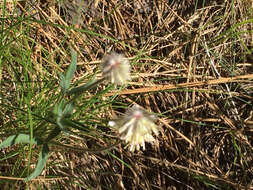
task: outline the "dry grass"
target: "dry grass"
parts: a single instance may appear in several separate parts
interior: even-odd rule
[[[70,61],[69,50],[71,46],[79,53],[78,70],[76,74],[75,81],[96,72],[104,54],[111,51],[123,52],[129,58],[133,67],[133,80],[128,87],[121,91],[110,91],[104,95],[103,100],[110,101],[113,95],[114,101],[111,107],[105,108],[92,113],[91,119],[98,123],[96,135],[86,137],[86,141],[75,136],[64,136],[58,141],[77,149],[55,147],[43,177],[37,179],[28,184],[31,189],[41,188],[54,189],[242,189],[253,189],[253,94],[252,55],[253,41],[252,2],[244,0],[225,1],[202,1],[184,0],[180,1],[160,0],[113,0],[77,1],[34,1],[30,3],[19,2],[16,7],[28,18],[21,21],[29,30],[24,33],[10,32],[9,36],[20,41],[26,37],[28,43],[21,44],[12,42],[13,48],[22,48],[30,51],[32,62],[32,68],[37,75],[29,76],[33,80],[38,80],[40,75],[50,75],[52,80],[57,80],[57,72],[64,70]],[[148,145],[147,151],[132,153],[125,149],[123,143],[118,144],[114,133],[98,122],[108,120],[123,110],[119,106],[137,103],[158,114],[161,133],[154,146]],[[5,169],[0,179],[9,179],[1,186],[6,189],[10,186],[22,189],[25,185],[21,178],[5,177],[10,175]],[[2,94],[16,87],[7,85],[4,80],[11,79],[11,73],[2,65]],[[14,163],[5,162],[0,168],[10,168]],[[5,26],[11,26],[14,20],[6,19]],[[98,147],[109,147],[108,150],[98,151]],[[4,112],[7,118],[11,113]],[[74,2],[83,2],[76,6]],[[118,145],[110,147],[114,142]],[[42,96],[47,97],[48,91]],[[12,186],[13,180],[17,183]]]

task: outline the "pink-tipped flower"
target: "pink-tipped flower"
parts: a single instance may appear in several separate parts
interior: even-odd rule
[[[150,113],[149,113],[138,105],[134,105],[129,109],[123,117],[118,119],[115,121],[111,121],[109,122],[109,126],[117,128],[120,134],[120,138],[130,144],[130,151],[134,152],[136,148],[138,151],[142,145],[143,150],[145,150],[145,142],[152,142],[155,140],[151,133],[153,133],[158,136],[158,126],[153,122],[157,119]]]
[[[125,84],[128,80],[131,80],[130,73],[130,65],[128,59],[126,59],[123,55],[115,53],[111,53],[113,54],[108,55],[103,59],[102,66],[102,73],[103,77],[107,77],[110,79],[111,83],[115,83],[116,84],[121,85]]]

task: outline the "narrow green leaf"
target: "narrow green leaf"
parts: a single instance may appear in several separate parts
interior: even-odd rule
[[[77,60],[77,55],[76,51],[72,50],[71,51],[71,63],[68,68],[66,75],[66,84],[69,88],[70,84],[70,82],[73,77],[76,70]]]
[[[61,117],[63,114],[64,100],[60,101],[59,103],[55,104],[53,111],[53,112],[57,117]]]
[[[79,94],[83,93],[83,92],[88,90],[94,87],[98,84],[98,81],[100,82],[101,80],[96,80],[94,77],[93,79],[89,81],[85,84],[71,89],[66,93],[69,95],[75,94]]]
[[[70,103],[66,105],[64,109],[62,114],[62,118],[66,118],[71,116],[73,112],[74,108],[74,104],[72,103]]]
[[[68,133],[68,128],[69,126],[67,121],[69,120],[63,118],[59,118],[58,120],[57,118],[57,124],[61,130],[62,131],[67,135]]]
[[[43,144],[43,141],[40,139],[33,137],[35,138],[30,139],[30,135],[24,134],[20,134],[16,135],[10,136],[6,139],[0,144],[0,148],[5,148],[19,143],[23,143],[39,145]]]
[[[60,84],[62,92],[63,93],[67,92],[66,91],[69,87],[70,86],[66,86],[66,81],[65,77],[62,73],[58,73],[60,80]]]
[[[68,120],[64,120],[64,118],[62,122],[63,125],[71,127],[71,128],[86,132],[90,132],[90,128],[82,125],[82,124],[77,121]]]
[[[59,73],[60,83],[61,89],[64,95],[68,89],[69,89],[71,80],[73,77],[76,70],[77,60],[77,53],[73,50],[71,50],[71,62],[67,70],[66,75],[65,77],[62,73]]]
[[[3,161],[13,157],[19,154],[21,152],[17,151],[14,151],[16,152],[13,152],[8,155],[7,155],[0,159],[0,161]]]
[[[107,151],[104,151],[114,158],[119,161],[127,167],[131,169],[132,169],[132,167],[121,159],[114,154],[109,151],[105,150]]]
[[[62,125],[74,128],[76,127],[76,124],[71,121],[72,120],[66,119],[62,119],[62,122],[61,120]]]
[[[39,158],[38,162],[34,171],[31,175],[24,179],[27,181],[29,181],[35,178],[40,175],[46,164],[46,162],[49,156],[49,148],[47,144],[44,144],[41,152]]]
[[[62,123],[62,118],[60,117],[59,116],[56,120],[57,125],[63,132],[65,129],[65,127]]]

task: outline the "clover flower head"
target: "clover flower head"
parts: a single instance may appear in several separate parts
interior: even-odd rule
[[[138,105],[134,105],[126,112],[125,116],[114,121],[109,121],[109,126],[117,128],[120,134],[120,138],[130,144],[130,151],[134,152],[136,148],[139,151],[141,146],[145,151],[145,142],[152,142],[155,140],[151,133],[153,133],[158,136],[158,126],[154,123],[155,119],[154,115],[153,115],[142,108]]]
[[[123,55],[115,53],[111,53],[113,54],[108,55],[103,59],[102,64],[102,75],[103,77],[107,77],[110,79],[111,83],[116,83],[114,84],[120,85],[124,84],[129,80],[131,80],[130,73],[130,66],[129,62]]]

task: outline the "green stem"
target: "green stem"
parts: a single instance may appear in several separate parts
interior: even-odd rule
[[[71,103],[75,103],[73,102],[85,91],[91,89],[100,83],[101,83],[106,79],[104,76],[103,78],[96,80],[90,83],[87,83],[78,87],[74,88],[73,88],[68,92],[67,93],[68,95],[75,94],[75,96],[71,99],[70,100],[67,104]]]

